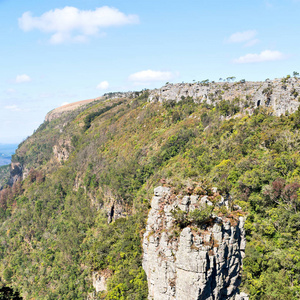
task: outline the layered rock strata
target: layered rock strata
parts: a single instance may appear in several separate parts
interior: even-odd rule
[[[165,187],[157,187],[152,201],[143,242],[143,266],[148,278],[149,299],[158,300],[180,300],[187,299],[191,300],[206,299],[210,300],[217,299],[248,299],[246,295],[238,295],[238,289],[241,279],[240,275],[245,247],[245,233],[244,226],[245,218],[241,216],[233,218],[217,217],[212,218],[209,224],[198,226],[187,226],[178,231],[172,212],[176,208],[186,212],[191,211],[207,202],[207,198],[195,195],[180,197],[172,195],[170,189]],[[224,205],[223,197],[219,205]]]
[[[277,116],[287,113],[293,113],[299,107],[300,83],[300,78],[285,78],[281,79],[267,80],[263,82],[218,82],[206,83],[202,82],[194,83],[181,83],[173,84],[169,83],[158,89],[151,90],[148,99],[149,102],[163,102],[171,100],[180,101],[184,98],[190,97],[197,102],[201,103],[205,101],[209,104],[215,104],[222,100],[227,100],[231,101],[237,98],[250,105],[249,110],[253,109],[259,106],[263,106],[271,108]]]

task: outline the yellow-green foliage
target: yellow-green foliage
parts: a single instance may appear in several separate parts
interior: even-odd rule
[[[251,293],[252,299],[299,299],[300,266],[299,261],[300,204],[298,198],[300,166],[299,143],[299,111],[290,116],[275,117],[260,108],[251,116],[243,116],[222,121],[220,115],[233,116],[238,110],[238,98],[232,105],[226,101],[215,107],[205,104],[195,104],[190,98],[178,103],[170,102],[163,104],[146,102],[146,96],[142,95],[136,99],[123,100],[119,99],[91,104],[86,110],[81,109],[44,124],[28,139],[20,145],[14,159],[24,163],[25,167],[37,169],[36,177],[28,177],[18,190],[9,190],[0,194],[0,204],[5,212],[1,213],[0,238],[0,274],[6,283],[18,288],[25,299],[85,299],[91,289],[91,275],[93,270],[106,271],[109,276],[107,293],[97,296],[109,299],[147,299],[147,285],[145,275],[141,267],[141,239],[150,199],[155,186],[159,185],[161,179],[177,183],[178,188],[187,180],[206,182],[211,186],[216,186],[222,193],[230,195],[248,214],[246,229],[248,242],[244,264],[243,289]],[[62,140],[70,141],[68,160],[62,164],[53,157],[53,147]],[[108,225],[105,214],[113,203],[118,204],[123,210],[124,217]],[[202,211],[193,217],[198,223],[203,221]],[[204,211],[204,220],[208,213]]]

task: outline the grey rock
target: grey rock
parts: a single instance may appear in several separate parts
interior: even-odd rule
[[[10,177],[8,181],[8,183],[11,187],[15,182],[22,180],[23,178],[24,169],[22,165],[19,163],[18,162],[14,163],[12,162],[10,166]]]
[[[296,78],[289,78],[284,84],[281,79],[276,79],[263,82],[247,82],[243,83],[237,82],[195,83],[191,84],[187,83],[168,84],[158,89],[151,90],[148,99],[149,102],[164,102],[174,100],[177,102],[181,101],[183,97],[190,97],[197,103],[202,103],[205,101],[209,104],[215,104],[224,99],[230,101],[238,98],[245,102],[249,102],[250,106],[247,111],[252,114],[254,109],[260,106],[264,106],[272,110],[275,115],[279,116],[286,113],[291,113],[295,112],[300,104],[296,96],[294,95],[300,94],[300,79]]]
[[[155,194],[151,203],[152,207],[149,213],[146,229],[143,240],[143,267],[148,277],[148,298],[153,300],[210,299],[217,299],[248,300],[247,295],[239,294],[238,287],[240,283],[240,272],[242,268],[242,260],[244,256],[245,242],[244,218],[240,217],[236,225],[231,225],[229,221],[220,218],[211,226],[203,230],[199,227],[198,231],[189,227],[183,228],[178,238],[173,231],[174,220],[170,212],[176,205],[181,205],[189,212],[198,199],[196,195],[186,196],[181,201],[175,200],[171,205],[170,190],[155,189]],[[157,210],[157,202],[163,209]]]
[[[95,289],[97,293],[101,291],[107,291],[106,280],[105,276],[102,275],[97,272],[93,272],[92,276],[93,282],[93,286]]]
[[[205,205],[212,206],[213,204],[209,199],[208,201],[208,196],[203,196],[200,200],[200,205],[205,206]]]
[[[155,188],[154,191],[154,195],[158,197],[162,197],[162,196],[170,191],[170,189],[166,187],[158,186],[160,187]]]
[[[198,203],[199,195],[192,195],[191,194],[190,199],[191,204],[193,204],[193,205]]]

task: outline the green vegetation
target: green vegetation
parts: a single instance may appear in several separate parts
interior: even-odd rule
[[[211,219],[212,212],[213,210],[213,206],[205,206],[207,207],[202,207],[198,209],[196,209],[188,213],[187,213],[183,211],[177,207],[177,208],[171,211],[173,217],[176,221],[177,224],[182,228],[192,224],[201,225]]]
[[[0,189],[6,185],[8,178],[9,180],[9,175],[10,165],[3,165],[5,166],[0,166]]]
[[[119,102],[114,104],[110,106],[107,106],[99,110],[100,111],[93,112],[87,115],[84,119],[84,125],[83,130],[85,131],[90,128],[92,121],[97,117],[108,111],[116,106],[121,104],[122,103],[121,101]]]
[[[0,299],[3,300],[22,300],[22,299],[19,294],[19,293],[8,287],[4,286],[0,288]]]
[[[204,103],[196,105],[189,97],[178,103],[171,101],[163,104],[146,102],[146,92],[133,100],[97,102],[85,109],[65,115],[42,126],[29,138],[20,145],[13,159],[21,162],[30,172],[26,180],[0,192],[0,275],[5,284],[17,289],[24,299],[86,299],[88,293],[92,293],[92,272],[97,271],[106,275],[108,291],[97,294],[97,299],[147,299],[146,278],[141,266],[142,251],[141,240],[153,188],[163,180],[173,184],[179,190],[189,181],[205,182],[218,188],[222,194],[227,195],[248,214],[246,225],[247,243],[242,288],[251,294],[251,299],[298,299],[300,294],[300,205],[299,198],[300,164],[299,143],[300,110],[289,116],[275,117],[261,107],[255,110],[253,116],[243,115],[243,110],[249,103],[221,101],[215,106]],[[211,208],[203,208],[191,213],[187,218],[178,210],[178,222],[203,223],[210,218]],[[70,158],[63,163],[53,156],[53,145],[67,148]],[[108,224],[107,212],[119,219]]]

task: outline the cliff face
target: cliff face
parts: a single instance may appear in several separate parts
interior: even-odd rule
[[[255,108],[259,106],[263,106],[272,108],[276,115],[279,116],[286,113],[293,113],[299,107],[300,79],[296,78],[268,80],[262,82],[236,82],[198,83],[189,83],[167,84],[159,89],[155,89],[150,92],[148,100],[151,102],[157,101],[162,102],[170,100],[180,101],[184,97],[190,97],[197,101],[202,102],[206,101],[209,104],[213,104],[221,100],[231,100],[238,98],[249,103],[251,108]]]
[[[8,184],[12,186],[13,184],[19,180],[22,180],[23,178],[23,166],[19,163],[18,162],[14,163],[12,162],[10,166],[10,177],[8,181]]]
[[[213,205],[206,197],[201,198],[196,195],[179,197],[172,195],[169,188],[158,187],[152,200],[146,230],[143,241],[144,256],[143,261],[143,267],[147,275],[149,294],[149,299],[158,300],[187,299],[191,300],[204,299],[248,299],[245,294],[238,295],[238,287],[241,281],[240,276],[245,247],[245,234],[244,225],[245,219],[241,216],[234,219],[216,217],[208,224],[200,226],[186,226],[179,232],[174,229],[175,221],[172,212],[176,207],[187,213],[204,204]],[[226,202],[221,200],[218,205],[225,206]]]

